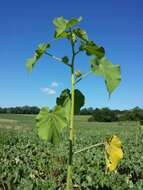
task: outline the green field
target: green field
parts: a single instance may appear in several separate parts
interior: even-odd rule
[[[0,190],[64,190],[66,178],[66,170],[68,141],[64,141],[56,147],[39,139],[36,132],[35,123],[35,116],[25,115],[20,115],[0,114]],[[101,147],[94,148],[89,151],[75,155],[74,164],[74,190],[126,190],[143,190],[143,133],[138,122],[125,122],[107,123],[87,122],[88,116],[77,116],[75,121],[76,125],[76,137],[75,139],[76,145],[73,149],[77,150],[86,146],[87,145],[91,145],[105,140],[115,134],[119,136],[123,144],[124,152],[124,158],[120,163],[116,172],[109,173],[105,173],[105,161],[103,148]],[[66,132],[62,139],[67,139]]]

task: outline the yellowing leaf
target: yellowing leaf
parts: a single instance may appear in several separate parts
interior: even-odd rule
[[[119,138],[115,135],[114,135],[111,141],[112,145],[117,146],[115,147],[121,148],[122,144]]]
[[[119,162],[123,157],[123,152],[121,147],[122,145],[120,139],[116,136],[114,135],[109,143],[108,144],[107,142],[105,147],[107,156],[106,160],[106,164],[107,170],[112,171],[114,171],[116,169]]]

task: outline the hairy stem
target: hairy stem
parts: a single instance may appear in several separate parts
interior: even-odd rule
[[[98,146],[104,145],[104,143],[99,143],[92,145],[84,148],[75,152],[74,153],[74,154],[81,153],[82,152],[90,149]]]
[[[48,52],[46,52],[44,53],[57,61],[61,62],[65,64],[66,64],[66,65],[71,67],[71,64],[63,62],[62,59],[62,58],[57,57]]]
[[[71,73],[71,108],[70,123],[69,140],[69,156],[68,163],[67,180],[67,185],[66,190],[71,190],[73,189],[72,184],[72,170],[73,154],[73,143],[74,137],[73,133],[74,129],[74,95],[75,87],[74,83],[75,85],[74,72],[74,67],[75,53],[74,44],[72,40],[72,37],[71,39],[72,52]],[[72,31],[71,33],[71,38],[72,36]]]
[[[79,51],[75,52],[75,55],[79,54],[81,51],[82,50],[77,50]]]
[[[75,85],[76,84],[82,80],[82,79],[86,77],[93,72],[91,71],[88,72],[84,74],[79,78],[75,81]]]

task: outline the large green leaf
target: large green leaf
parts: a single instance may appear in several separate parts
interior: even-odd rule
[[[76,29],[75,30],[74,28],[73,33],[75,33],[76,36],[85,41],[88,41],[88,36],[86,32],[87,31],[82,30],[84,29],[78,28]]]
[[[54,36],[54,37],[58,39],[58,38],[62,38],[66,37],[69,38],[70,33],[67,31],[65,31],[77,24],[82,20],[82,17],[76,18],[74,18],[70,20],[65,19],[62,15],[61,17],[56,18],[53,20],[53,24],[56,26],[56,30]]]
[[[75,96],[74,109],[74,114],[77,115],[79,114],[81,107],[83,107],[84,106],[85,98],[83,94],[81,93],[82,92],[77,89],[75,89]]]
[[[61,106],[64,107],[65,111],[65,115],[69,123],[70,118],[71,104],[71,97],[70,90],[68,89],[64,89],[61,93],[59,97],[57,97],[56,102],[56,104]]]
[[[64,89],[61,93],[59,97],[56,98],[56,104],[59,105],[63,106],[65,101],[67,98],[71,98],[70,90],[68,89]]]
[[[69,113],[70,109],[71,94],[69,89],[66,89],[62,91],[59,97],[57,97],[56,101],[57,105],[61,105],[61,106],[65,107],[66,104],[67,108],[66,106],[67,111],[65,111]],[[78,115],[82,106],[84,106],[85,97],[84,96],[78,89],[75,89],[75,95],[74,99],[75,97],[74,110],[74,114],[77,115]],[[67,115],[69,115],[68,113]]]
[[[70,122],[71,108],[71,98],[69,97],[67,97],[64,102],[63,105],[63,106],[65,110],[65,116],[67,120],[68,124],[68,127]]]
[[[111,94],[116,88],[119,84],[121,80],[120,70],[120,66],[116,64],[117,65],[112,64],[108,59],[104,58],[100,59],[94,58],[95,59],[91,60],[91,71],[95,73],[95,74],[99,76],[103,76],[104,77],[106,86],[109,93],[110,96]]]
[[[46,49],[50,47],[50,44],[46,43],[41,43],[43,44],[39,44],[39,45],[35,52],[33,57],[27,60],[27,64],[26,65],[28,70],[31,72],[33,68],[36,63],[41,57],[44,53],[45,53]]]
[[[87,41],[86,43],[82,43],[81,46],[82,46],[81,49],[84,50],[85,50],[87,55],[94,55],[98,58],[100,58],[104,57],[105,53],[105,51],[103,47],[101,46],[96,45],[93,41]]]
[[[60,106],[56,106],[53,110],[50,111],[47,107],[42,108],[36,119],[37,120],[37,124],[38,132],[39,135],[42,139],[47,140],[54,144],[58,143],[61,137],[61,130],[65,127],[67,126],[67,121],[65,116],[65,112],[64,108]]]

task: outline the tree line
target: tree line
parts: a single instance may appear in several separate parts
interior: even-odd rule
[[[0,115],[1,113],[6,114],[38,114],[40,110],[41,109],[35,106],[20,106],[22,107],[18,106],[16,107],[11,107],[5,108],[7,107],[4,108],[0,107]]]
[[[108,108],[100,108],[102,109],[96,108],[95,109],[91,107],[89,108],[84,108],[80,110],[80,115],[90,115],[89,119],[87,120],[90,122],[94,121],[103,122],[123,121],[143,121],[143,109],[136,107],[132,109],[128,110],[121,110],[115,109],[117,110],[112,110]],[[4,108],[0,107],[0,115],[1,113],[6,114],[37,114],[40,112],[40,108],[35,106],[18,106],[16,107],[12,107]]]
[[[100,109],[96,108],[97,109],[89,108],[85,108],[80,111],[80,115],[91,115],[91,117],[87,120],[90,121],[106,122],[121,121],[141,121],[139,122],[143,121],[143,109],[139,108],[140,107],[135,107],[135,108],[128,110],[121,110],[123,111],[116,109],[118,110],[112,110],[108,108],[104,108]]]

